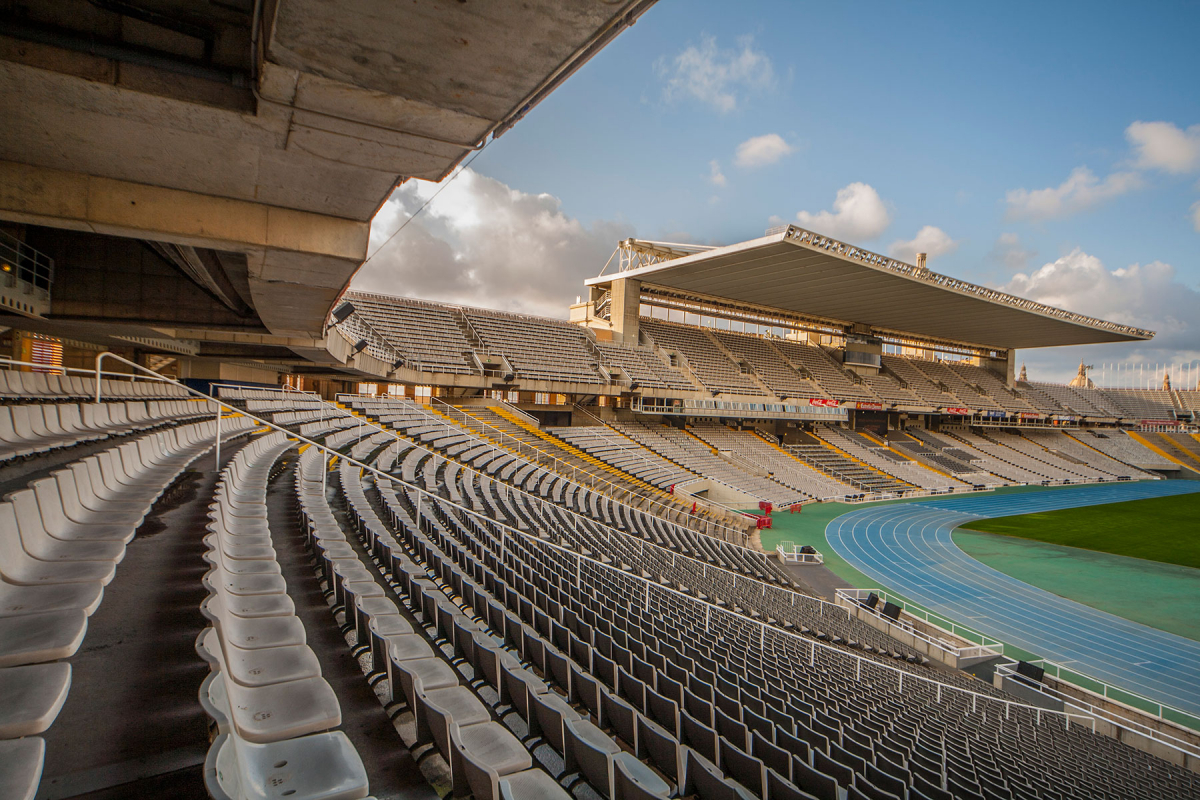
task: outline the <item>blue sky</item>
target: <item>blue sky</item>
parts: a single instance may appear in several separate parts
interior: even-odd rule
[[[758,236],[772,223],[795,222],[901,258],[927,249],[934,270],[1162,332],[1153,344],[1022,352],[1034,378],[1068,378],[1081,357],[1092,363],[1184,363],[1200,357],[1200,59],[1195,56],[1200,4],[1068,4],[724,3],[663,0],[486,151],[365,268],[355,285],[436,299],[561,315],[623,236],[726,244]],[[375,222],[375,241],[380,242],[437,190],[434,185],[412,182],[399,189]]]

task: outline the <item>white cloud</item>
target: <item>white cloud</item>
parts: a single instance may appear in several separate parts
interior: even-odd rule
[[[714,159],[709,162],[710,170],[709,181],[714,185],[720,187],[726,186],[727,180],[721,169],[719,162]]]
[[[1200,200],[1191,207],[1191,214],[1194,228],[1198,232],[1200,232]]]
[[[1066,216],[1092,207],[1110,199],[1138,188],[1142,185],[1141,176],[1135,172],[1113,172],[1102,182],[1086,167],[1077,167],[1061,185],[1037,190],[1017,189],[1009,191],[1006,196],[1008,206],[1007,219],[1024,219],[1036,221]]]
[[[1127,128],[1125,134],[1137,154],[1136,166],[1145,169],[1158,169],[1174,174],[1184,174],[1200,169],[1200,125],[1194,125],[1184,130],[1169,122],[1148,122],[1136,121]]]
[[[738,48],[729,50],[718,49],[715,36],[704,35],[699,45],[691,45],[669,62],[661,58],[656,65],[657,72],[665,81],[662,97],[669,103],[685,98],[695,99],[723,114],[737,109],[744,99],[740,94],[741,90],[762,91],[774,85],[775,77],[770,58],[763,52],[753,48],[753,36],[744,36],[737,40]]]
[[[839,190],[835,199],[832,212],[824,210],[814,214],[803,210],[796,214],[797,221],[802,226],[832,237],[854,241],[873,239],[883,233],[891,222],[890,213],[874,188],[862,182],[854,182]]]
[[[1025,249],[1017,234],[1009,232],[1000,235],[988,256],[989,260],[1003,264],[1008,270],[1013,272],[1025,270],[1036,255],[1035,251]]]
[[[953,252],[958,249],[959,242],[950,238],[948,234],[937,227],[928,225],[921,228],[912,240],[897,240],[888,247],[888,253],[891,257],[915,265],[917,253],[926,253],[930,260]]]
[[[582,291],[582,281],[600,271],[618,241],[635,233],[630,225],[604,220],[586,226],[563,212],[559,199],[548,194],[526,194],[467,169],[353,278],[353,288],[558,317],[566,316],[568,306]],[[372,251],[437,191],[439,185],[411,180],[397,189],[372,221]]]
[[[1019,273],[1006,285],[999,287],[1004,291],[1088,315],[1156,331],[1157,335],[1150,341],[1029,351],[1024,351],[1018,358],[1029,357],[1031,380],[1068,380],[1074,373],[1082,356],[1089,363],[1186,363],[1200,357],[1200,323],[1194,311],[1200,306],[1200,291],[1180,281],[1172,266],[1158,261],[1110,270],[1097,258],[1078,249],[1029,273]]]
[[[735,164],[740,167],[747,168],[754,168],[772,164],[794,152],[794,148],[790,145],[778,134],[772,133],[750,138],[737,146],[735,157]]]

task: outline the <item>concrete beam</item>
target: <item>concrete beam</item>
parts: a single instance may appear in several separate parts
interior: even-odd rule
[[[268,330],[279,336],[320,336],[326,312],[365,257],[369,234],[369,223],[249,202],[0,160],[0,218],[18,222],[246,253],[250,288],[256,310]]]

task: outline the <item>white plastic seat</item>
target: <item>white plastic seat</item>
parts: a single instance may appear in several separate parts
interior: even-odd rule
[[[252,650],[245,650],[226,643],[222,646],[217,630],[209,627],[197,639],[197,651],[204,658],[227,672],[227,676],[241,685],[255,687],[322,676],[321,669],[314,653],[307,645],[299,645]]]
[[[122,541],[99,540],[66,541],[50,536],[41,525],[34,493],[28,490],[20,490],[9,497],[15,513],[22,547],[33,558],[48,563],[81,562],[93,561],[119,563],[125,555],[125,545]]]
[[[302,622],[295,616],[242,617],[231,614],[225,607],[222,594],[209,596],[201,605],[201,611],[215,626],[223,642],[245,649],[256,649],[306,644],[306,635]]]
[[[257,743],[275,742],[332,729],[341,724],[340,706],[332,689],[323,678],[316,677],[258,687],[246,687],[226,678],[223,671],[211,675],[201,687],[207,695],[206,704],[214,705],[226,719],[227,728],[221,732],[235,732],[244,739]]]
[[[82,642],[87,628],[87,615],[81,610],[69,610],[0,618],[0,668],[51,661],[67,658],[74,654]]]
[[[35,559],[24,548],[15,510],[12,503],[0,503],[0,568],[7,583],[19,586],[44,586],[54,584],[92,584],[108,585],[115,573],[116,561],[86,561],[51,563]]]
[[[368,779],[359,755],[344,733],[336,731],[267,744],[255,744],[241,739],[234,734],[223,734],[214,740],[205,763],[205,787],[214,800],[265,800],[269,798],[287,797],[291,800],[357,800],[368,796],[369,788]]]
[[[71,683],[71,666],[66,662],[30,665],[0,669],[0,740],[34,735],[44,732],[54,721],[65,702]]]
[[[128,543],[134,536],[135,526],[122,522],[108,522],[103,514],[96,512],[79,513],[80,518],[74,519],[68,517],[57,481],[53,478],[44,478],[30,482],[30,488],[22,492],[31,492],[35,495],[39,518],[38,522],[49,535],[65,541],[75,541],[95,539]],[[25,524],[34,524],[31,510],[16,502],[17,492],[12,496],[17,509],[18,520],[24,530]]]
[[[38,736],[20,739],[6,740],[0,741],[0,796],[7,800],[34,800],[41,780],[45,754],[45,741]]]

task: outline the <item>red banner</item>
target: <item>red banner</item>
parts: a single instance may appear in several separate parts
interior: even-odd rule
[[[810,398],[808,402],[812,406],[835,407],[840,407],[840,401],[834,399]]]
[[[876,402],[866,402],[860,401],[855,403],[855,409],[862,410],[881,411],[883,407],[882,403]]]
[[[953,407],[944,409],[945,413],[953,415],[970,415],[970,411],[968,408]]]
[[[1038,419],[1041,415],[1037,413],[1023,412],[1020,415],[1020,419]]]

